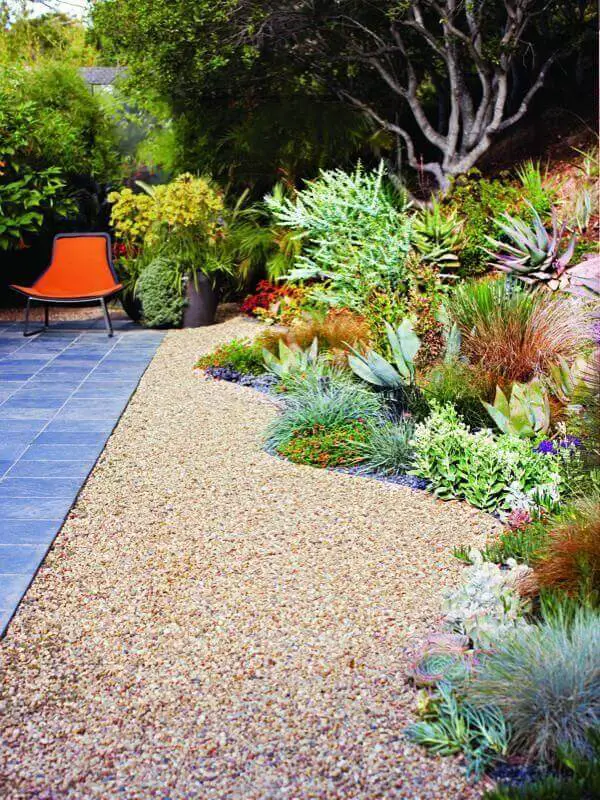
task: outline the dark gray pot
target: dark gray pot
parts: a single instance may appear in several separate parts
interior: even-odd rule
[[[120,295],[121,305],[128,316],[135,322],[139,322],[142,317],[142,308],[141,301],[131,292],[123,290]]]
[[[189,278],[186,285],[186,294],[187,304],[184,310],[182,324],[183,328],[190,328],[206,326],[214,324],[218,301],[218,291],[213,286],[211,279],[202,272],[198,272],[195,279]]]

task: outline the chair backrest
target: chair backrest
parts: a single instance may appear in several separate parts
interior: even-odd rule
[[[110,237],[104,233],[94,233],[92,234],[58,234],[54,239],[51,262],[48,268],[36,281],[35,288],[41,292],[63,293],[67,297],[83,296],[97,292],[102,293],[119,282],[112,265]]]

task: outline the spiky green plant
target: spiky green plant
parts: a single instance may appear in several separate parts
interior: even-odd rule
[[[409,739],[426,747],[436,754],[444,756],[462,752],[466,758],[468,771],[478,777],[496,760],[507,753],[510,732],[503,716],[499,709],[491,705],[484,707],[475,707],[471,702],[460,697],[451,685],[443,682],[438,685],[438,693],[430,704],[425,719],[412,724],[405,731]]]
[[[413,461],[413,449],[411,443],[414,432],[414,423],[409,420],[397,422],[387,420],[382,422],[378,420],[370,423],[368,427],[368,440],[359,444],[357,448],[363,458],[361,469],[367,472],[390,476],[404,474],[411,468]]]
[[[319,359],[318,344],[318,340],[315,336],[309,348],[303,349],[296,345],[288,346],[281,338],[278,343],[278,356],[263,347],[262,353],[265,367],[267,371],[281,378],[292,373],[300,373],[317,364]]]
[[[246,197],[242,196],[237,209],[229,223],[225,245],[236,263],[239,277],[246,285],[264,273],[272,281],[278,280],[292,268],[295,258],[301,253],[303,235],[274,224],[273,217],[267,205],[263,201],[246,208],[240,207]],[[282,203],[286,195],[286,188],[281,184],[275,184],[271,195]]]
[[[566,229],[566,223],[559,225],[557,221],[556,212],[552,212],[552,228],[549,233],[536,210],[531,204],[532,223],[505,213],[496,221],[496,225],[504,234],[508,241],[503,241],[487,236],[489,247],[486,252],[494,258],[494,265],[497,269],[519,279],[529,286],[543,286],[552,290],[567,289],[570,283],[567,267],[574,253],[577,238],[574,234],[563,251],[562,242]]]
[[[385,327],[390,349],[394,357],[395,367],[382,356],[371,349],[364,355],[354,348],[350,348],[353,354],[348,356],[348,363],[354,373],[363,380],[373,385],[389,389],[394,389],[414,384],[415,374],[414,359],[420,347],[420,340],[414,332],[411,320],[406,318],[395,331],[387,321]]]
[[[567,749],[583,757],[591,755],[588,732],[600,726],[600,613],[586,606],[580,608],[568,619],[560,612],[549,615],[539,624],[520,628],[496,641],[494,651],[485,658],[469,685],[469,700],[477,707],[486,708],[491,704],[500,708],[512,729],[511,750],[551,765],[558,760],[560,752]]]
[[[538,213],[542,214],[546,214],[550,211],[555,192],[552,187],[548,185],[548,167],[543,172],[539,161],[534,163],[531,159],[518,167],[516,171],[517,176],[521,183],[524,191],[525,197]]]
[[[550,410],[547,392],[540,379],[536,378],[526,384],[514,383],[509,400],[499,386],[496,387],[496,393],[493,405],[482,400],[484,406],[498,427],[503,433],[523,437],[533,437],[547,432],[550,424]]]
[[[444,277],[456,278],[455,274],[445,272],[458,269],[460,265],[459,254],[462,244],[462,224],[455,208],[445,216],[439,203],[434,201],[431,207],[422,209],[415,217],[413,222],[412,239],[413,243],[423,260],[439,268]]]

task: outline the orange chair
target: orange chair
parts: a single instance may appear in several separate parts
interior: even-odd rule
[[[107,330],[109,336],[113,335],[112,325],[106,305],[106,298],[121,290],[123,285],[118,280],[112,263],[110,236],[104,233],[87,233],[83,234],[58,234],[54,239],[50,265],[31,287],[11,285],[11,288],[28,297],[25,315],[24,337],[39,333],[42,329],[28,331],[30,307],[31,301],[35,300],[45,304],[45,329],[49,323],[49,303],[82,303],[97,300],[101,305]]]

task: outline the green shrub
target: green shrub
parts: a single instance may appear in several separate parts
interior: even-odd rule
[[[178,326],[181,322],[184,309],[186,302],[178,290],[173,278],[173,268],[170,261],[161,257],[157,257],[144,268],[137,283],[137,292],[142,305],[144,323],[150,327]]]
[[[91,203],[85,203],[86,192],[74,192],[70,181],[77,175],[91,175],[98,181],[106,181],[118,174],[119,158],[117,150],[114,123],[97,98],[93,96],[75,68],[56,62],[42,62],[29,66],[0,64],[0,249],[10,249],[29,244],[31,238],[40,232],[45,224],[53,223],[79,210],[77,201],[81,199],[80,210],[90,211]]]
[[[228,367],[243,374],[259,375],[265,371],[262,353],[262,347],[258,344],[247,339],[235,339],[217,347],[215,351],[200,358],[196,364],[199,369],[205,369],[209,367]]]
[[[546,617],[541,624],[520,629],[496,641],[493,652],[484,659],[469,685],[469,699],[476,707],[486,708],[491,704],[500,708],[512,730],[511,750],[553,766],[559,761],[561,752],[567,751],[584,758],[594,756],[588,734],[600,725],[600,613],[583,606],[570,621],[561,613]]]
[[[482,178],[478,170],[473,169],[468,175],[457,178],[447,201],[451,208],[455,209],[464,221],[463,235],[466,242],[460,254],[460,274],[464,276],[476,275],[485,272],[489,258],[485,251],[486,243],[486,236],[498,233],[494,224],[494,219],[504,212],[513,208],[518,203],[519,193],[514,187],[499,180],[489,180]]]
[[[118,174],[119,166],[115,124],[97,96],[93,95],[74,67],[56,62],[40,62],[25,70],[21,65],[0,66],[0,129],[2,133],[0,156],[9,156],[8,163],[25,164],[34,169],[57,167],[66,175],[82,174],[91,175],[99,181],[105,181]]]
[[[365,427],[366,439],[358,443],[357,448],[362,458],[363,470],[389,476],[404,474],[409,470],[413,462],[413,448],[411,442],[414,432],[414,423],[408,420],[396,422],[386,420],[371,422]]]
[[[530,442],[508,435],[494,436],[487,430],[471,433],[452,406],[434,406],[433,412],[425,422],[417,425],[413,442],[415,449],[415,466],[411,473],[427,480],[430,488],[440,499],[464,498],[474,506],[491,511],[510,508],[512,498],[516,492],[527,493],[539,491],[540,487],[546,487],[552,496],[557,496],[561,482],[558,457],[551,454],[539,454],[533,450]]]
[[[373,291],[380,289],[391,292],[401,288],[408,291],[406,261],[410,246],[411,219],[405,212],[405,198],[395,198],[386,183],[383,166],[376,171],[366,172],[360,166],[351,174],[338,170],[322,171],[317,179],[307,184],[293,200],[280,195],[267,198],[267,204],[278,225],[286,229],[296,231],[305,238],[303,252],[296,258],[295,267],[289,275],[290,280],[320,279],[327,281],[310,289],[315,300],[361,312],[364,308],[366,299]]]
[[[440,405],[452,404],[468,425],[474,428],[485,427],[489,426],[489,418],[482,403],[490,394],[491,384],[481,372],[459,360],[454,360],[447,363],[438,364],[431,369],[425,378],[424,393],[428,400],[436,402]]]
[[[285,410],[268,426],[266,437],[266,447],[278,451],[296,436],[313,431],[317,427],[321,430],[334,430],[350,422],[365,421],[378,415],[382,409],[380,399],[368,389],[354,383],[340,374],[334,374],[324,378],[309,372],[303,380],[297,380],[287,393]]]
[[[322,425],[315,425],[312,429],[299,432],[291,439],[279,446],[278,453],[296,463],[310,465],[325,468],[354,466],[361,461],[363,457],[359,449],[360,444],[364,443],[369,434],[363,421],[350,421],[331,427],[326,427]]]

